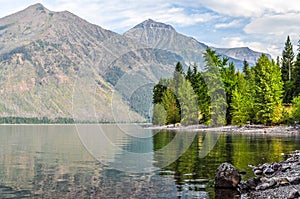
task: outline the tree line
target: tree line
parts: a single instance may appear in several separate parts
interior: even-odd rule
[[[16,117],[10,116],[12,117],[0,117],[0,124],[71,124],[75,123],[74,119],[72,118],[64,118],[60,117],[52,119],[50,119],[47,117],[37,118],[39,117]]]
[[[243,71],[237,71],[233,63],[226,57],[222,57],[209,48],[204,52],[205,67],[200,72],[197,65],[189,66],[185,74],[182,64],[178,62],[175,67],[173,77],[168,79],[162,79],[153,87],[153,100],[154,108],[153,112],[152,123],[156,125],[160,125],[180,123],[184,125],[188,125],[202,123],[207,125],[216,126],[233,124],[236,125],[242,125],[248,123],[271,125],[278,124],[289,124],[300,120],[300,40],[296,60],[294,60],[293,46],[288,35],[282,54],[282,58],[277,57],[277,61],[271,60],[264,54],[260,56],[255,65],[250,67],[247,61],[244,59]]]

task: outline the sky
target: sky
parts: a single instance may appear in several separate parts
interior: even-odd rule
[[[0,14],[0,18],[21,10],[35,3],[41,3],[47,8],[53,11],[62,11],[67,10],[92,23],[121,34],[138,24],[150,18],[156,21],[172,25],[180,33],[193,37],[199,41],[211,46],[228,48],[235,47],[249,47],[254,50],[262,52],[269,53],[274,59],[278,56],[281,56],[285,41],[288,35],[290,36],[296,52],[300,37],[300,3],[296,0],[241,0],[237,1],[229,0],[145,0],[42,0],[38,1],[32,0],[0,0],[1,5]]]

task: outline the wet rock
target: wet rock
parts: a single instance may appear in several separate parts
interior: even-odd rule
[[[293,188],[292,189],[289,194],[288,197],[288,199],[292,199],[299,198],[300,196],[299,191],[297,189]]]
[[[270,187],[269,183],[263,183],[259,185],[256,187],[256,190],[264,190]]]
[[[293,155],[292,157],[288,158],[285,162],[289,163],[298,162],[299,160],[299,156],[297,156]]]
[[[241,177],[238,170],[232,165],[228,163],[223,163],[218,167],[215,179],[215,187],[218,188],[228,189],[229,188],[237,188],[238,185],[241,179]]]
[[[288,170],[292,168],[289,166],[283,166],[281,169],[282,172],[286,172]]]
[[[280,180],[279,178],[279,183],[277,183],[281,186],[285,186],[290,185],[290,182],[286,179],[288,178],[281,178]]]
[[[300,198],[300,153],[295,151],[295,153],[287,155],[287,159],[283,161],[279,162],[275,162],[271,164],[265,164],[252,167],[254,174],[260,176],[255,179],[249,179],[245,182],[241,182],[239,186],[239,190],[241,191],[241,198]],[[261,177],[261,172],[265,176]]]
[[[282,166],[282,165],[276,162],[272,164],[272,167],[274,171],[275,171],[279,170]]]
[[[240,199],[240,192],[236,191],[238,190],[232,189],[215,189],[215,199]]]
[[[261,183],[261,179],[259,178],[251,178],[246,181],[241,183],[240,182],[239,188],[240,186],[240,190],[246,190],[244,191],[251,190],[255,190],[258,184]]]
[[[263,171],[259,169],[258,169],[254,171],[254,174],[257,176],[261,176],[263,173]]]
[[[294,177],[290,177],[286,179],[288,180],[290,184],[295,185],[300,184],[300,177],[298,176]]]
[[[275,186],[277,183],[274,179],[270,179],[269,182],[269,186],[270,188]]]
[[[267,168],[262,172],[266,175],[272,175],[275,171],[271,168]]]

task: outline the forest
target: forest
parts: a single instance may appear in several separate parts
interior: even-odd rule
[[[154,107],[152,121],[153,125],[161,125],[181,123],[181,125],[203,124],[211,126],[234,125],[242,125],[248,123],[269,125],[292,124],[300,120],[300,77],[300,40],[298,44],[297,54],[295,58],[292,43],[288,35],[281,58],[277,57],[276,61],[269,59],[266,55],[262,54],[254,66],[249,66],[248,62],[244,59],[243,71],[237,71],[233,63],[228,61],[228,58],[219,56],[214,50],[207,48],[203,56],[205,64],[199,71],[200,67],[195,64],[188,67],[187,71],[185,72],[181,63],[177,62],[172,78],[166,79],[162,79],[153,87],[153,101]]]

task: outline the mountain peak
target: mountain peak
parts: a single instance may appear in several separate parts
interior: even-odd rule
[[[159,22],[157,22],[151,19],[147,19],[149,20],[146,20],[143,22],[135,26],[134,29],[136,28],[140,28],[144,29],[149,28],[158,28],[167,29],[175,31],[175,29],[170,25]]]
[[[37,3],[35,4],[34,4],[28,7],[37,8],[45,8],[41,3]]]
[[[40,3],[35,3],[37,4],[34,4],[26,8],[25,10],[40,11],[50,11]]]

